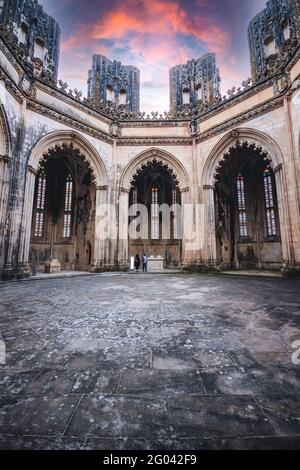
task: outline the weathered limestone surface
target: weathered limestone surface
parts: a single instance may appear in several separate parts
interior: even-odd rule
[[[201,449],[300,448],[299,365],[292,364],[293,342],[299,339],[299,281],[294,281],[186,275],[141,274],[104,274],[66,279],[39,280],[0,284],[0,332],[6,343],[6,365],[0,367],[0,447],[4,449]]]

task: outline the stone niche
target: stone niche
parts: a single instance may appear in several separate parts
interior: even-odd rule
[[[60,261],[56,259],[54,259],[47,261],[45,264],[45,273],[59,273],[61,270],[61,265]]]
[[[162,271],[164,268],[164,258],[160,256],[154,257],[155,256],[150,256],[148,259],[148,264],[147,268],[149,272],[151,272]]]

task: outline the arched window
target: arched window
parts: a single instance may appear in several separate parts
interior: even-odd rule
[[[290,40],[290,30],[289,23],[287,19],[285,19],[282,23],[282,30],[284,39],[286,42],[289,38]]]
[[[66,238],[70,238],[71,234],[71,230],[72,210],[72,205],[73,185],[73,181],[71,175],[68,175],[65,186],[65,196],[64,217],[64,222],[63,237]]]
[[[34,226],[34,236],[38,238],[42,238],[44,230],[45,208],[46,183],[46,176],[44,171],[41,171],[38,176],[38,183],[36,203],[35,228]]]
[[[238,202],[239,222],[239,229],[240,237],[244,238],[248,236],[247,219],[246,205],[245,192],[245,186],[244,179],[243,175],[239,174],[237,178],[237,198]]]
[[[151,191],[151,237],[154,241],[159,239],[159,214],[158,193],[158,188],[154,186]]]
[[[39,59],[42,61],[44,61],[45,55],[45,47],[44,43],[41,39],[37,38],[34,45],[34,57]]]
[[[190,102],[190,89],[188,88],[184,88],[182,94],[182,99],[183,105],[191,103]]]
[[[119,95],[119,105],[126,106],[126,99],[127,93],[126,95],[126,90],[122,89],[121,88]]]
[[[195,88],[196,96],[197,101],[202,101],[203,99],[203,91],[201,85],[199,85]]]
[[[28,26],[24,23],[22,23],[20,28],[19,31],[19,42],[23,44],[25,44],[27,43],[28,33]]]
[[[111,102],[111,103],[115,101],[114,93],[113,89],[111,85],[107,85],[106,90],[106,100],[107,102]]]
[[[264,42],[264,48],[265,56],[266,58],[272,55],[276,54],[276,49],[275,40],[273,36],[270,36],[266,38]]]
[[[265,203],[266,217],[267,229],[267,233],[268,237],[272,237],[277,235],[275,212],[274,199],[273,192],[272,175],[270,170],[266,169],[263,175],[264,183]]]

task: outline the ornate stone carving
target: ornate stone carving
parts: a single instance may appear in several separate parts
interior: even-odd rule
[[[130,65],[124,65],[116,60],[112,61],[101,55],[93,55],[92,69],[89,71],[88,84],[88,99],[93,99],[98,104],[109,104],[117,109],[134,112],[138,112],[140,107],[140,72],[138,68]],[[126,103],[121,102],[122,93]],[[107,93],[111,93],[111,98]]]
[[[80,149],[76,148],[76,144],[71,143],[69,144],[63,143],[60,145],[56,145],[48,150],[47,152],[43,154],[42,158],[39,164],[40,169],[41,167],[42,169],[49,158],[60,158],[61,155],[65,156],[69,156],[73,158],[78,157],[83,161],[88,168],[92,180],[94,183],[96,179],[94,171],[89,161],[84,154],[81,153]],[[30,172],[31,167],[28,167]]]
[[[121,193],[125,193],[129,194],[130,193],[130,189],[122,187],[121,186],[120,191]]]
[[[52,78],[56,80],[57,75],[60,45],[60,28],[57,22],[44,11],[43,7],[34,0],[20,0],[17,2],[5,2],[2,18],[1,33],[10,44],[14,52],[25,67],[30,75],[36,73],[39,75],[43,72],[50,74]]]
[[[153,149],[152,152],[157,152],[153,154],[154,158],[142,163],[136,170],[135,173],[132,178],[131,182],[131,186],[135,186],[136,185],[136,181],[140,174],[147,168],[151,169],[151,171],[154,175],[160,173],[161,169],[163,169],[167,171],[173,181],[173,185],[179,186],[179,181],[177,176],[172,168],[166,163],[160,159],[156,159],[155,157],[158,153],[158,152],[157,149]]]
[[[248,30],[248,35],[252,74],[252,78],[254,82],[264,79],[282,69],[287,62],[292,56],[298,46],[300,37],[299,0],[269,0],[264,10],[260,13],[250,22]]]
[[[285,97],[281,96],[271,100],[268,102],[253,109],[252,110],[232,119],[218,126],[216,126],[212,129],[202,134],[197,138],[197,142],[201,142],[206,140],[211,137],[229,130],[233,127],[239,126],[241,123],[246,122],[258,116],[266,113],[283,105],[284,98]]]
[[[78,120],[73,119],[62,114],[36,102],[32,101],[28,101],[27,105],[28,109],[33,110],[43,115],[60,122],[72,128],[72,127],[77,129],[87,134],[100,139],[107,142],[113,142],[113,139],[107,134],[96,129],[92,127],[82,123]]]
[[[189,112],[189,106],[194,106],[198,103],[202,105],[210,105],[221,99],[220,90],[220,76],[216,64],[216,58],[215,54],[207,54],[197,60],[193,59],[182,65],[178,65],[170,69],[170,108],[172,112],[176,112],[177,110],[181,110],[186,106]],[[188,103],[185,103],[184,98],[186,92]]]
[[[34,175],[37,175],[38,171],[31,166],[29,164],[28,169],[28,171]]]
[[[255,142],[248,138],[237,145],[231,145],[233,144],[228,145],[228,148],[223,151],[223,155],[218,162],[218,166],[216,168],[214,178],[217,182],[218,180],[221,169],[226,162],[231,158],[237,148],[243,149],[247,149],[250,151],[254,151],[260,154],[264,160],[266,167],[273,168],[273,163],[271,158],[268,154],[268,150],[259,145]],[[210,189],[210,185],[203,188],[206,189]]]

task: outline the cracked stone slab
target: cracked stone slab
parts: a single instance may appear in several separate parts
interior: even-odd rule
[[[167,438],[170,433],[170,427],[168,417],[168,413],[165,399],[159,398],[116,396],[109,397],[107,396],[91,397],[85,396],[82,400],[77,410],[70,426],[67,432],[68,436],[120,437],[124,436],[131,437],[148,437]]]
[[[94,368],[108,370],[127,368],[149,369],[151,365],[151,350],[136,350],[131,347],[125,348],[118,348],[116,344],[113,349],[95,351],[89,351],[85,352],[79,351],[72,353],[63,364],[63,369],[79,369]]]
[[[291,370],[282,368],[270,369],[263,367],[257,366],[250,368],[229,368],[217,371],[213,370],[201,370],[201,376],[207,393],[239,395],[261,395],[266,396],[271,393],[276,394],[293,393],[297,394],[300,387],[300,370]]]
[[[150,396],[160,395],[165,396],[181,394],[201,393],[205,393],[205,391],[199,371],[179,370],[152,370],[148,371],[142,370],[125,370],[123,373],[118,391],[119,394],[138,394]]]
[[[286,396],[276,397],[259,397],[258,401],[264,411],[269,418],[275,426],[279,434],[286,435],[300,435],[300,405],[299,396],[290,396]]]
[[[58,398],[40,397],[36,398],[12,397],[7,397],[2,395],[0,398],[0,434],[36,435],[51,436],[57,436],[63,433],[66,427],[78,401],[78,397],[62,397]]]
[[[33,381],[30,384],[26,389],[26,394],[34,396],[55,395],[68,395],[97,394],[101,393],[106,394],[112,394],[117,392],[122,372],[117,370],[116,371],[87,369],[77,370],[59,369],[55,371],[51,370],[45,370]]]
[[[0,370],[9,368],[16,369],[32,369],[53,368],[55,369],[64,363],[68,358],[69,354],[61,350],[55,349],[37,349],[20,351],[20,350],[15,351],[8,349],[6,351],[6,365],[0,366]]]
[[[37,370],[18,370],[0,369],[0,395],[11,395],[20,394],[25,391],[25,390],[34,379],[40,372]]]
[[[170,423],[173,429],[171,437],[188,437],[215,438],[241,436],[275,435],[275,431],[273,427],[266,418],[262,411],[250,397],[224,396],[201,395],[201,396],[189,395],[191,396],[168,398],[168,407],[170,415]]]

